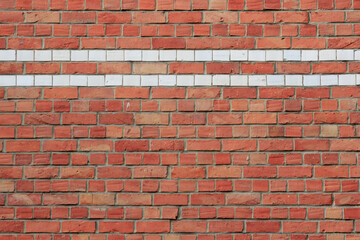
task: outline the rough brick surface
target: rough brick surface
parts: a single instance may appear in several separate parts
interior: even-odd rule
[[[0,0],[0,240],[360,240],[360,165],[360,86],[360,0]]]
[[[360,3],[356,0],[198,0],[95,0],[2,0],[0,7],[1,12],[0,19],[2,26],[0,48],[18,49],[65,48],[73,49],[84,48],[136,48],[143,49],[152,48],[156,49],[169,48],[245,48],[358,48],[360,43],[355,36],[360,32],[358,27]],[[242,40],[236,40],[228,37],[240,36]]]
[[[64,88],[5,88],[2,102],[7,106],[1,114],[0,216],[3,220],[0,227],[1,239],[42,237],[83,238],[94,237],[111,238],[182,238],[221,237],[231,239],[357,239],[360,200],[358,156],[360,130],[357,125],[359,107],[357,99],[353,97],[359,91],[358,87],[311,88],[165,88]],[[50,105],[39,112],[33,108],[25,110],[21,103],[28,102],[35,106],[45,101]],[[56,108],[58,103],[69,103],[68,108]],[[350,108],[341,108],[343,102],[353,102]],[[198,109],[206,100],[208,107]],[[318,107],[306,107],[310,104]]]

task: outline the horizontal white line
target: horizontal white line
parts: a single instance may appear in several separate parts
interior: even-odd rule
[[[360,85],[360,74],[304,75],[231,75],[219,74],[217,75],[0,75],[0,86],[4,87],[17,86],[337,86],[349,86]]]
[[[360,50],[342,49],[326,49],[322,50],[0,50],[0,61],[32,62],[34,61],[45,62],[51,61],[56,62],[72,61],[75,62],[85,62],[89,61],[94,62],[144,61],[146,62],[169,61],[246,61],[258,61],[262,62],[267,61],[355,61],[360,60]]]

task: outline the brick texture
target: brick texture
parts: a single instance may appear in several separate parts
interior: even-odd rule
[[[360,0],[0,0],[0,240],[360,240],[360,86]]]
[[[110,88],[10,88],[2,89],[0,139],[1,160],[0,175],[0,215],[3,220],[0,225],[1,239],[30,238],[60,238],[143,239],[223,238],[230,239],[358,239],[359,228],[359,184],[360,170],[358,163],[360,141],[358,87],[306,88],[270,88],[266,87],[234,88],[198,87],[174,88]]]
[[[360,42],[356,36],[359,35],[360,29],[358,25],[360,4],[358,0],[192,0],[77,0],[2,0],[0,4],[2,29],[0,36],[0,48],[17,49],[65,49],[92,49],[137,48],[141,49],[186,48],[192,49],[213,48],[359,48]],[[241,40],[233,38],[238,36]]]

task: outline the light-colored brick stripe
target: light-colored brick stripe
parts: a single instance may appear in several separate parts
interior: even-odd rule
[[[224,62],[231,61],[255,61],[255,62],[278,61],[356,61],[360,60],[360,50],[346,49],[328,49],[324,50],[0,50],[0,61],[5,62],[17,61],[18,62],[64,62],[84,62],[88,61],[92,62],[121,61],[143,61],[147,62],[168,61],[220,61]]]
[[[321,75],[234,75],[218,74],[216,75],[0,75],[0,86],[310,86],[334,86],[338,85],[345,86],[349,86],[360,85],[360,74],[343,74]]]
[[[360,74],[353,74],[353,71],[322,75],[319,71],[312,74],[308,72],[294,72],[286,70],[273,74],[259,73],[255,74],[232,72],[214,72],[214,74],[204,72],[204,74],[188,72],[166,74],[167,71],[152,72],[147,69],[143,71],[131,71],[133,67],[129,66],[129,71],[124,71],[119,68],[119,72],[113,70],[109,71],[91,72],[79,72],[81,75],[63,71],[47,73],[40,70],[33,72],[24,71],[24,75],[11,75],[5,68],[0,78],[0,86],[324,86],[347,85],[360,85]],[[192,62],[274,62],[314,62],[310,64],[317,62],[327,62],[336,61],[341,63],[352,61],[356,64],[360,59],[360,50],[343,49],[323,50],[204,50],[136,50],[130,49],[128,50],[0,50],[0,61],[4,64],[14,62],[76,62],[81,63],[93,62],[101,64],[107,64],[103,62],[137,62],[131,64],[138,64],[154,62]],[[16,74],[22,74],[19,70]]]

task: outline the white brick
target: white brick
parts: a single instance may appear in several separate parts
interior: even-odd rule
[[[88,61],[88,50],[71,50],[71,61]]]
[[[141,75],[141,86],[158,86],[158,75]]]
[[[52,75],[35,75],[35,86],[52,86]]]
[[[195,50],[195,61],[212,61],[212,50]]]
[[[228,75],[224,75],[218,74],[220,75],[213,75],[213,80],[212,78],[213,85],[229,86],[230,84],[230,76]]]
[[[360,74],[356,74],[356,85],[360,85]]]
[[[323,86],[334,85],[338,85],[338,75],[321,75],[321,85]]]
[[[318,50],[302,50],[301,55],[301,61],[318,61]]]
[[[140,55],[142,55],[141,50],[125,50],[125,56],[124,60],[127,61],[141,61],[142,56]]]
[[[34,51],[32,50],[17,50],[17,61],[34,61]]]
[[[89,76],[88,77],[88,86],[104,86],[105,84],[105,80],[103,75],[91,75]]]
[[[246,50],[230,50],[230,57],[231,61],[247,61],[248,57],[248,51]]]
[[[286,86],[301,86],[303,85],[302,76],[303,75],[286,75],[285,78],[285,82]]]
[[[301,59],[301,51],[299,50],[284,50],[284,60],[289,61],[300,61]]]
[[[249,61],[264,61],[266,60],[265,55],[265,50],[249,50],[249,58],[248,56]]]
[[[213,60],[216,61],[229,61],[230,57],[230,51],[228,50],[213,50]]]
[[[320,75],[305,75],[303,76],[304,86],[320,86]]]
[[[89,50],[89,61],[106,61],[106,51],[104,50]]]
[[[353,60],[360,60],[360,50],[356,50],[355,53],[355,59]]]
[[[53,75],[53,86],[69,86],[70,84],[70,75]]]
[[[267,85],[270,86],[284,86],[285,80],[285,79],[284,75],[267,75]]]
[[[50,50],[35,50],[35,61],[51,61],[52,59],[52,51]]]
[[[140,86],[140,75],[123,75],[123,86]]]
[[[123,75],[106,75],[105,78],[105,86],[120,86],[122,85]]]
[[[157,50],[142,50],[142,61],[158,61],[159,59],[159,51]]]
[[[233,86],[248,86],[248,75],[231,75],[230,78],[230,82],[231,80],[230,85]]]
[[[16,59],[16,51],[14,50],[0,50],[0,61],[15,61]]]
[[[210,75],[195,75],[195,85],[198,86],[211,86],[212,80],[212,76]]]
[[[336,50],[319,50],[319,60],[322,61],[331,61],[336,60]]]
[[[356,83],[356,75],[354,74],[341,74],[343,75],[339,75],[339,85],[355,85]]]
[[[0,75],[0,86],[16,86],[16,76],[14,75]]]
[[[176,59],[176,50],[160,50],[160,61],[175,61]]]
[[[17,75],[17,80],[16,85],[19,86],[34,86],[34,76],[32,75]]]
[[[159,85],[162,86],[175,86],[176,84],[176,75],[159,75]]]
[[[70,50],[53,50],[53,61],[70,61]]]
[[[108,50],[107,53],[107,61],[124,61],[124,50]]]
[[[194,76],[192,75],[177,75],[177,86],[193,86],[194,84]]]
[[[87,76],[85,75],[70,75],[70,85],[73,86],[87,86]]]
[[[283,51],[281,50],[266,50],[266,61],[282,61],[283,59]]]
[[[354,60],[354,51],[352,50],[337,50],[337,60]]]
[[[194,61],[194,50],[177,50],[177,61]]]
[[[249,75],[249,86],[266,86],[266,75]]]

